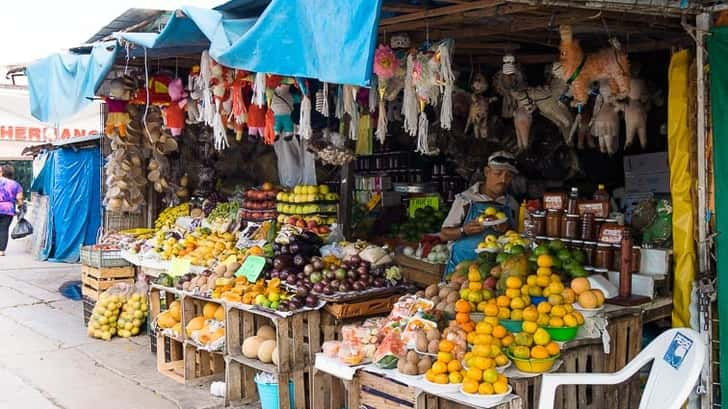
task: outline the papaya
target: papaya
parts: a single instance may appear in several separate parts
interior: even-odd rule
[[[214,319],[218,321],[224,321],[225,319],[225,311],[223,306],[218,306],[214,314]]]
[[[205,319],[213,319],[215,316],[215,314],[219,305],[213,303],[207,302],[203,307],[203,315]]]
[[[174,300],[169,306],[168,310],[174,320],[178,322],[181,320],[181,310],[180,303],[178,300]]]
[[[176,319],[175,321],[169,311],[165,311],[158,315],[157,321],[158,325],[162,328],[171,328],[177,323]]]
[[[205,323],[204,317],[200,316],[194,318],[187,324],[186,329],[187,336],[191,336],[192,332],[202,329]]]

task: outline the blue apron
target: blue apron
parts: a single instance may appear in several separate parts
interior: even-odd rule
[[[445,277],[449,276],[460,262],[477,259],[477,254],[475,251],[479,243],[483,241],[485,237],[490,234],[500,235],[500,232],[491,227],[485,229],[483,233],[469,236],[462,237],[454,242],[450,250],[450,258],[445,273]],[[480,216],[488,207],[493,207],[505,213],[509,220],[509,225],[513,228],[513,211],[509,206],[494,202],[472,202],[462,224],[464,225]]]

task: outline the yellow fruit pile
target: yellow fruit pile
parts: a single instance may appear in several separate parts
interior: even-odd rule
[[[147,302],[145,295],[141,293],[133,293],[126,302],[120,315],[117,322],[117,334],[122,337],[126,338],[137,335],[139,334],[147,316],[148,309]]]
[[[494,323],[493,318],[507,320],[522,320],[524,309],[531,304],[530,297],[527,292],[522,291],[523,286],[522,279],[517,276],[511,276],[506,279],[506,286],[505,295],[501,295],[496,298],[488,300],[486,304],[481,307],[479,304],[479,310],[485,314],[486,318],[492,318],[486,322]]]
[[[267,282],[262,278],[253,283],[249,282],[245,276],[239,276],[233,280],[221,282],[213,291],[212,298],[221,298],[227,301],[252,305],[259,304],[269,308],[276,309],[280,301],[288,295],[280,286],[282,281],[278,278],[273,278]]]
[[[578,304],[583,308],[588,309],[593,309],[601,307],[605,302],[605,297],[602,291],[598,289],[592,289],[589,281],[585,278],[575,278],[571,283],[571,288]]]
[[[225,320],[225,315],[224,306],[209,302],[204,304],[201,316],[196,316],[186,325],[185,329],[187,336],[197,340],[201,345],[206,345],[216,341],[225,335],[224,327],[221,326],[221,322]]]
[[[526,321],[524,321],[524,328],[523,332],[516,334],[514,338],[514,342],[509,347],[509,352],[514,358],[523,359],[546,359],[555,357],[559,355],[561,351],[559,346],[556,342],[552,341],[548,332],[542,328],[536,327],[532,333],[526,330]]]
[[[425,377],[428,381],[439,384],[461,384],[465,374],[460,362],[455,356],[456,344],[457,343],[444,339],[440,341],[436,360],[432,365],[425,373]]]
[[[502,394],[506,393],[508,390],[508,379],[503,375],[498,373],[495,368],[490,368],[486,370],[482,370],[472,367],[466,371],[463,381],[462,389],[465,393],[485,395]]]
[[[183,216],[189,216],[190,210],[189,203],[183,203],[179,205],[174,207],[170,207],[163,210],[155,221],[155,228],[158,229],[167,228],[173,226],[176,222],[177,218]]]
[[[182,336],[181,319],[181,306],[179,301],[175,300],[169,305],[167,310],[160,313],[156,318],[157,324],[159,328],[164,329],[171,329],[172,333],[176,336]]]
[[[110,340],[112,336],[117,333],[117,322],[122,304],[125,300],[118,295],[108,296],[103,293],[94,307],[91,317],[88,324],[87,331],[89,336],[105,340]]]
[[[488,301],[494,298],[494,292],[488,288],[484,288],[483,279],[477,264],[471,264],[468,270],[467,279],[463,285],[463,287],[460,291],[460,299],[471,303],[471,310],[476,310],[482,312]]]
[[[472,345],[471,351],[465,354],[464,359],[465,365],[469,368],[476,368],[482,370],[498,367],[508,364],[508,359],[500,347],[511,345],[513,341],[513,336],[508,333],[505,327],[498,325],[494,326],[487,322],[483,321],[476,324],[475,330],[467,335],[467,342]]]

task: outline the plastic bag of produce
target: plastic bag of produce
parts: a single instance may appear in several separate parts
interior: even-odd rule
[[[113,286],[102,293],[97,301],[88,324],[87,331],[88,335],[95,338],[106,340],[110,340],[117,332],[117,323],[121,310],[127,299],[134,292],[134,287],[127,283],[118,283]]]
[[[126,338],[137,335],[141,332],[143,324],[145,324],[148,313],[148,304],[147,295],[148,287],[144,281],[138,281],[135,285],[131,293],[124,304],[121,312],[117,321],[117,334],[122,337]]]
[[[389,369],[395,368],[400,357],[404,356],[406,352],[405,345],[401,337],[401,331],[395,330],[386,335],[375,352],[374,361],[380,368]]]

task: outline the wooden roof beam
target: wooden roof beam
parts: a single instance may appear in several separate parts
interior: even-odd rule
[[[402,4],[382,4],[382,11],[401,13],[412,13],[422,11],[428,8],[422,5]]]
[[[508,0],[478,0],[466,3],[458,4],[431,9],[383,19],[380,22],[380,27],[390,26],[406,22],[436,17],[449,15],[493,7],[506,3]]]

